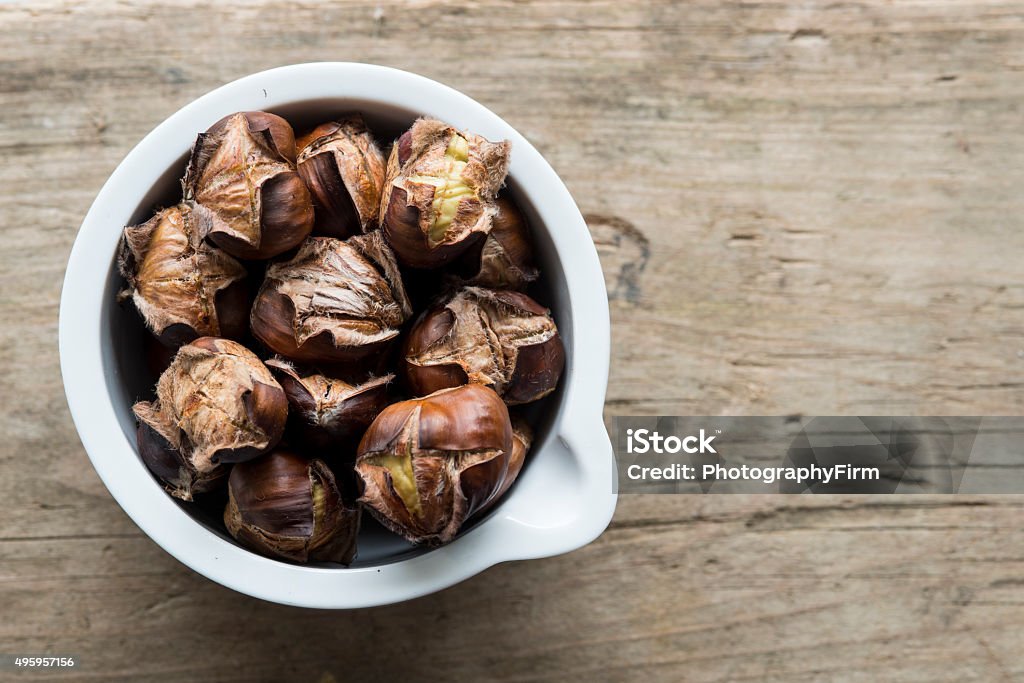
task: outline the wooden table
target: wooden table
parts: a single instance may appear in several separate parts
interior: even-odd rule
[[[0,338],[0,652],[79,655],[76,671],[27,674],[25,680],[158,681],[436,681],[1012,681],[1024,677],[1024,502],[1014,497],[819,497],[675,496],[623,497],[610,529],[594,544],[566,557],[502,565],[441,594],[386,608],[342,613],[313,612],[266,604],[222,588],[183,567],[141,534],[105,491],[77,439],[63,398],[55,343],[62,272],[78,225],[106,177],[141,136],[182,105],[225,81],[275,65],[316,60],[356,60],[396,66],[448,83],[489,106],[532,140],[562,176],[587,216],[607,274],[613,322],[613,359],[606,414],[1016,414],[1024,408],[1024,281],[1024,2],[968,0],[809,2],[502,2],[334,3],[265,1],[129,3],[106,1],[0,4],[0,148]]]

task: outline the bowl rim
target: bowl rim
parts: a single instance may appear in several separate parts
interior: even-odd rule
[[[215,89],[179,109],[146,135],[123,159],[101,189],[76,235],[63,283],[59,317],[59,352],[65,393],[76,429],[93,465],[110,493],[142,531],[178,560],[204,576],[237,591],[276,603],[317,608],[356,608],[400,602],[446,588],[501,562],[552,556],[582,547],[600,535],[610,522],[616,503],[612,449],[602,416],[610,360],[610,326],[606,288],[595,247],[584,220],[567,188],[541,154],[502,118],[468,96],[426,77],[389,67],[351,62],[316,62],[279,67],[240,78]],[[567,375],[559,418],[547,444],[567,449],[575,458],[575,488],[559,496],[560,524],[543,525],[517,512],[515,489],[490,516],[446,546],[389,564],[344,569],[294,565],[265,558],[223,539],[181,510],[150,476],[119,425],[116,408],[107,387],[102,339],[102,313],[107,281],[124,217],[182,155],[182,143],[229,112],[284,107],[298,102],[340,98],[361,99],[432,115],[492,139],[509,139],[514,149],[510,172],[521,192],[529,198],[547,230],[565,275],[572,331],[567,355],[580,370]]]

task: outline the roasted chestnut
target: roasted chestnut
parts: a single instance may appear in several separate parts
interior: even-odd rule
[[[386,165],[384,157],[360,116],[353,115],[340,120],[322,124],[298,141],[297,168],[311,194],[315,215],[314,234],[344,238],[376,228]]]
[[[185,202],[176,206],[162,210],[147,222],[124,228],[118,256],[119,269],[128,284],[119,296],[122,300],[130,297],[147,326],[164,345],[174,348],[202,336],[218,336],[237,339],[247,334],[250,297],[246,269],[236,259],[202,239],[209,232],[213,219],[210,211],[193,203]]]
[[[473,285],[498,289],[522,289],[538,278],[539,272],[534,263],[529,229],[521,212],[508,197],[499,197],[495,203],[495,210],[490,231],[479,246],[471,247],[458,261],[463,283]]]
[[[495,209],[493,202],[507,175],[510,145],[507,141],[495,143],[467,131],[460,131],[435,119],[419,119],[397,141],[390,155],[382,196],[380,222],[388,240],[402,264],[416,268],[436,268],[450,261],[484,238],[490,230]]]
[[[183,182],[185,199],[194,201],[210,209],[216,217],[206,236],[232,256],[243,259],[267,259],[295,247],[310,234],[315,219],[309,191],[295,168],[295,142],[292,128],[283,118],[264,112],[240,112],[223,118],[197,137]]]
[[[316,363],[349,362],[362,359],[380,350],[399,334],[399,328],[412,313],[393,255],[378,231],[344,240],[324,237],[308,238],[292,259],[269,265],[251,313],[251,328],[254,335],[275,352],[291,359]]]
[[[158,376],[154,399],[135,403],[139,456],[172,496],[195,503],[199,515],[222,514],[227,531],[244,547],[271,558],[295,562],[353,562],[363,507],[388,529],[414,543],[433,547],[452,541],[467,524],[495,509],[523,470],[534,438],[530,424],[509,407],[535,401],[555,391],[565,365],[565,350],[551,312],[522,292],[540,275],[526,215],[503,189],[512,145],[421,117],[383,153],[360,115],[343,115],[314,127],[298,140],[285,118],[251,110],[227,115],[196,138],[182,182],[182,201],[141,224],[125,227],[117,261],[126,283],[119,299],[131,299],[148,328],[137,367]]]
[[[233,466],[228,482],[228,503],[224,513],[225,525],[233,537],[248,548],[266,556],[301,563],[312,561],[336,562],[347,565],[355,558],[360,515],[358,508],[347,506],[330,468],[321,459],[310,460],[284,448],[278,448],[260,458]]]
[[[241,462],[254,458],[274,447],[283,435],[289,405],[284,391],[257,356],[236,342],[212,337],[203,337],[180,348],[170,366],[158,379],[156,402],[141,401],[132,406],[138,421],[137,439],[142,459],[154,474],[163,481],[171,495],[190,501],[195,493],[211,490],[226,473],[225,464]]]
[[[372,421],[389,404],[388,385],[395,375],[372,378],[356,385],[307,369],[301,370],[287,360],[276,358],[266,362],[287,395],[290,406],[287,432],[289,443],[325,457],[330,454],[342,460],[354,461],[358,441]]]
[[[380,413],[368,429],[359,445],[355,471],[363,483],[363,494],[360,500],[383,525],[414,543],[440,545],[453,539],[466,519],[487,504],[502,487],[508,474],[508,463],[513,451],[513,434],[508,411],[501,399],[489,388],[479,385],[469,385],[440,391],[425,397],[393,404]]]
[[[564,367],[564,349],[550,312],[523,293],[466,286],[441,304],[425,311],[409,333],[404,346],[404,369],[407,382],[414,395],[423,395],[445,388],[470,383],[479,383],[493,388],[510,405],[526,403],[542,398],[554,390]]]

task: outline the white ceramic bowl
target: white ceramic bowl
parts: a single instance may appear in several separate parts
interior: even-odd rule
[[[609,321],[605,286],[596,251],[580,213],[562,181],[530,143],[493,112],[459,92],[420,76],[384,67],[352,63],[312,63],[277,68],[237,80],[193,101],[158,126],[129,153],[104,185],[80,228],[67,268],[60,308],[60,359],[66,394],[77,430],[97,472],[116,500],[144,532],[184,564],[227,587],[273,602],[319,608],[352,608],[398,602],[448,587],[500,562],[562,554],[587,544],[606,528],[614,509],[612,449],[601,418],[609,365]],[[412,548],[391,535],[370,533],[360,537],[360,556],[354,567],[299,566],[264,558],[240,547],[213,524],[205,524],[164,493],[137,455],[131,406],[153,378],[142,368],[138,324],[130,310],[114,303],[119,281],[113,257],[123,226],[146,219],[155,205],[175,203],[188,149],[196,134],[227,114],[242,110],[268,110],[284,115],[298,130],[345,111],[361,111],[378,136],[396,136],[419,115],[433,116],[490,138],[512,141],[509,188],[531,222],[547,284],[541,300],[552,308],[567,349],[567,366],[558,393],[545,404],[534,452],[515,486],[491,514],[444,547],[428,551]]]

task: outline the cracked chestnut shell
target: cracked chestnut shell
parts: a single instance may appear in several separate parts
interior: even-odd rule
[[[292,259],[270,265],[253,307],[250,320],[253,334],[275,352],[290,359],[315,363],[344,363],[360,360],[380,350],[398,336],[400,327],[412,313],[394,257],[378,231],[344,240],[324,237],[308,238]]]
[[[388,385],[394,378],[393,374],[369,379],[359,384],[351,384],[341,379],[330,377],[317,371],[302,369],[283,359],[275,358],[265,362],[284,390],[290,405],[287,431],[289,443],[325,456],[329,454],[337,455],[341,460],[354,461],[356,445],[373,420],[389,403]]]
[[[482,384],[493,388],[510,405],[527,403],[541,398],[555,390],[564,366],[564,349],[555,324],[548,310],[523,293],[465,286],[443,303],[425,311],[410,332],[405,342],[403,366],[408,386],[415,395],[424,395],[445,388],[470,383]]]
[[[128,285],[119,295],[119,299],[131,299],[147,326],[164,345],[174,348],[202,336],[218,336],[237,339],[247,334],[250,294],[245,267],[227,253],[203,239],[214,220],[209,209],[185,201],[176,206],[162,210],[146,223],[125,227],[119,249],[118,266]]]
[[[259,111],[236,113],[223,118],[197,137],[183,182],[185,199],[194,201],[210,209],[215,218],[208,232],[208,238],[231,255],[243,259],[267,259],[295,247],[310,234],[315,219],[309,191],[295,168],[295,143],[293,131],[285,120],[275,115]]]
[[[513,434],[512,451],[509,457],[506,475],[502,483],[491,498],[480,510],[477,514],[481,516],[495,506],[506,494],[521,472],[534,439],[534,432],[526,420],[520,416],[514,414],[511,418]]]
[[[340,120],[322,124],[298,141],[297,169],[311,194],[315,215],[314,234],[340,238],[362,233],[376,227],[386,166],[385,158],[359,115],[351,115]]]
[[[141,458],[172,495],[190,501],[194,494],[214,489],[227,472],[226,464],[241,462],[257,457],[275,446],[283,434],[289,404],[283,390],[257,356],[236,342],[212,337],[203,337],[180,348],[171,364],[158,379],[155,402],[141,401],[132,406],[138,421],[137,439]]]
[[[485,506],[504,485],[513,448],[513,434],[508,411],[504,403],[491,389],[478,385],[468,385],[391,405],[374,420],[359,445],[356,472],[363,484],[362,503],[383,525],[414,543],[438,545],[451,541],[467,518]]]
[[[500,289],[522,289],[539,277],[539,271],[535,266],[529,229],[522,213],[508,197],[500,197],[496,200],[491,229],[480,245],[470,248],[459,260],[459,270],[464,284]]]
[[[228,482],[228,502],[224,514],[225,525],[234,538],[249,549],[269,557],[300,563],[314,561],[337,562],[348,566],[355,558],[360,516],[359,510],[346,505],[333,473],[322,460],[305,458],[285,448],[278,448],[260,458],[233,466]]]
[[[505,141],[495,143],[471,132],[458,130],[438,120],[420,118],[397,140],[389,158],[380,211],[381,227],[400,261],[410,267],[427,269],[442,266],[482,240],[490,230],[495,208],[493,202],[507,175],[509,161],[510,143]]]

